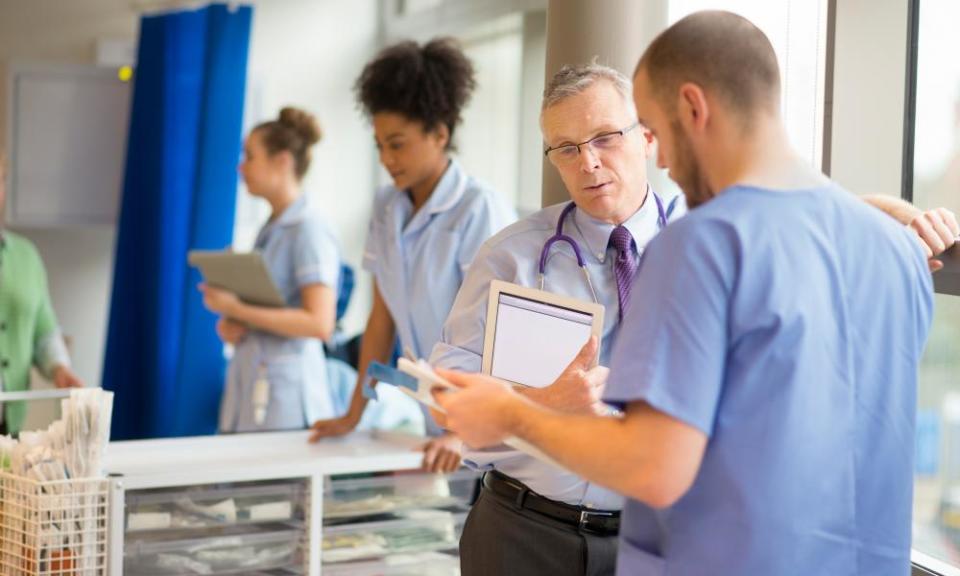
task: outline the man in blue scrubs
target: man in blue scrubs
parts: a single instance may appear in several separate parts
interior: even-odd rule
[[[780,114],[779,69],[770,41],[749,21],[727,12],[700,12],[678,22],[653,41],[638,65],[633,92],[640,119],[659,139],[658,161],[682,187],[692,212],[661,232],[646,248],[611,363],[605,398],[624,407],[624,417],[566,414],[540,406],[493,379],[440,372],[465,389],[437,397],[447,412],[446,424],[473,447],[491,446],[512,435],[531,441],[576,474],[627,495],[617,565],[619,574],[907,574],[909,559],[916,374],[932,315],[932,286],[925,255],[909,231],[812,170],[792,151]]]

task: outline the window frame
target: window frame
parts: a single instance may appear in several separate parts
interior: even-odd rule
[[[913,201],[916,119],[916,108],[918,73],[920,0],[908,0],[905,89],[901,181],[901,198],[909,202]],[[960,247],[954,247],[943,257],[946,267],[933,275],[935,293],[960,296]]]
[[[901,172],[901,198],[909,202],[913,201],[916,119],[916,108],[918,73],[920,0],[908,0],[905,81],[905,96],[904,100],[902,165]],[[911,576],[960,576],[960,567],[956,566],[911,548]],[[933,275],[935,292],[940,294],[960,296],[960,249],[953,248],[946,260],[947,266]]]

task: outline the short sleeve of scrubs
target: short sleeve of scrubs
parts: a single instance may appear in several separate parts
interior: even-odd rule
[[[299,228],[294,251],[295,278],[299,288],[309,285],[320,283],[333,288],[337,287],[340,263],[336,242],[321,220],[312,218],[302,220]]]
[[[465,274],[473,261],[483,243],[515,218],[511,213],[509,217],[504,216],[511,212],[495,204],[498,200],[495,193],[482,195],[478,201],[477,208],[472,211],[470,222],[461,228],[462,236],[458,250],[457,259],[461,272]]]
[[[49,337],[53,333],[58,330],[58,324],[51,301],[46,272],[39,254],[36,254],[37,270],[37,277],[39,281],[38,292],[41,296],[39,306],[37,310],[35,332],[35,338],[38,342]]]
[[[645,401],[656,409],[699,429],[709,436],[712,432],[723,382],[727,344],[727,324],[729,296],[735,271],[730,243],[735,242],[735,233],[727,224],[686,217],[668,227],[646,248],[634,285],[641,288],[632,299],[610,362],[611,371],[604,399],[613,404],[623,405],[635,401]]]
[[[384,212],[389,209],[390,191],[391,187],[383,187],[376,190],[372,208],[372,216],[369,220],[368,229],[363,252],[361,264],[362,269],[375,274],[379,249],[378,244],[381,241],[380,236],[382,228],[385,224]]]
[[[369,228],[366,241],[364,247],[361,264],[362,269],[372,273],[375,269],[376,261],[376,255],[373,249],[372,234],[373,224],[371,221]]]
[[[443,326],[441,337],[434,347],[430,356],[430,363],[441,368],[470,372],[477,372],[481,371],[483,346],[485,333],[487,302],[491,279],[506,277],[498,269],[497,258],[486,245],[476,253],[476,261],[467,271],[451,310]]]

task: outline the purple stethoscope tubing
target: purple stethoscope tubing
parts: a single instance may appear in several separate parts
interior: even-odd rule
[[[571,201],[562,211],[557,222],[555,234],[547,239],[541,251],[538,265],[539,289],[543,290],[547,260],[552,246],[558,242],[565,242],[573,249],[577,262],[583,273],[595,302],[599,302],[588,271],[579,245],[573,238],[563,233],[564,220],[576,209],[576,204]],[[661,199],[657,194],[650,190],[657,206],[659,227],[662,229],[667,223],[665,210]]]

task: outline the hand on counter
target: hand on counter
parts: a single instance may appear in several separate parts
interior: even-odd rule
[[[356,428],[357,422],[349,414],[336,418],[315,421],[311,427],[311,434],[308,442],[314,443],[325,437],[331,437],[342,436],[351,432]]]
[[[438,473],[451,473],[460,468],[462,443],[458,437],[452,434],[445,434],[431,439],[420,448],[424,453],[422,468],[427,472]]]
[[[83,383],[75,373],[69,368],[63,365],[59,365],[54,369],[52,381],[57,388],[79,388],[83,387]]]
[[[931,271],[935,272],[943,267],[943,263],[935,258],[953,245],[960,236],[960,226],[954,213],[946,208],[938,208],[921,213],[913,218],[908,225],[918,236],[928,259],[928,263]]]

